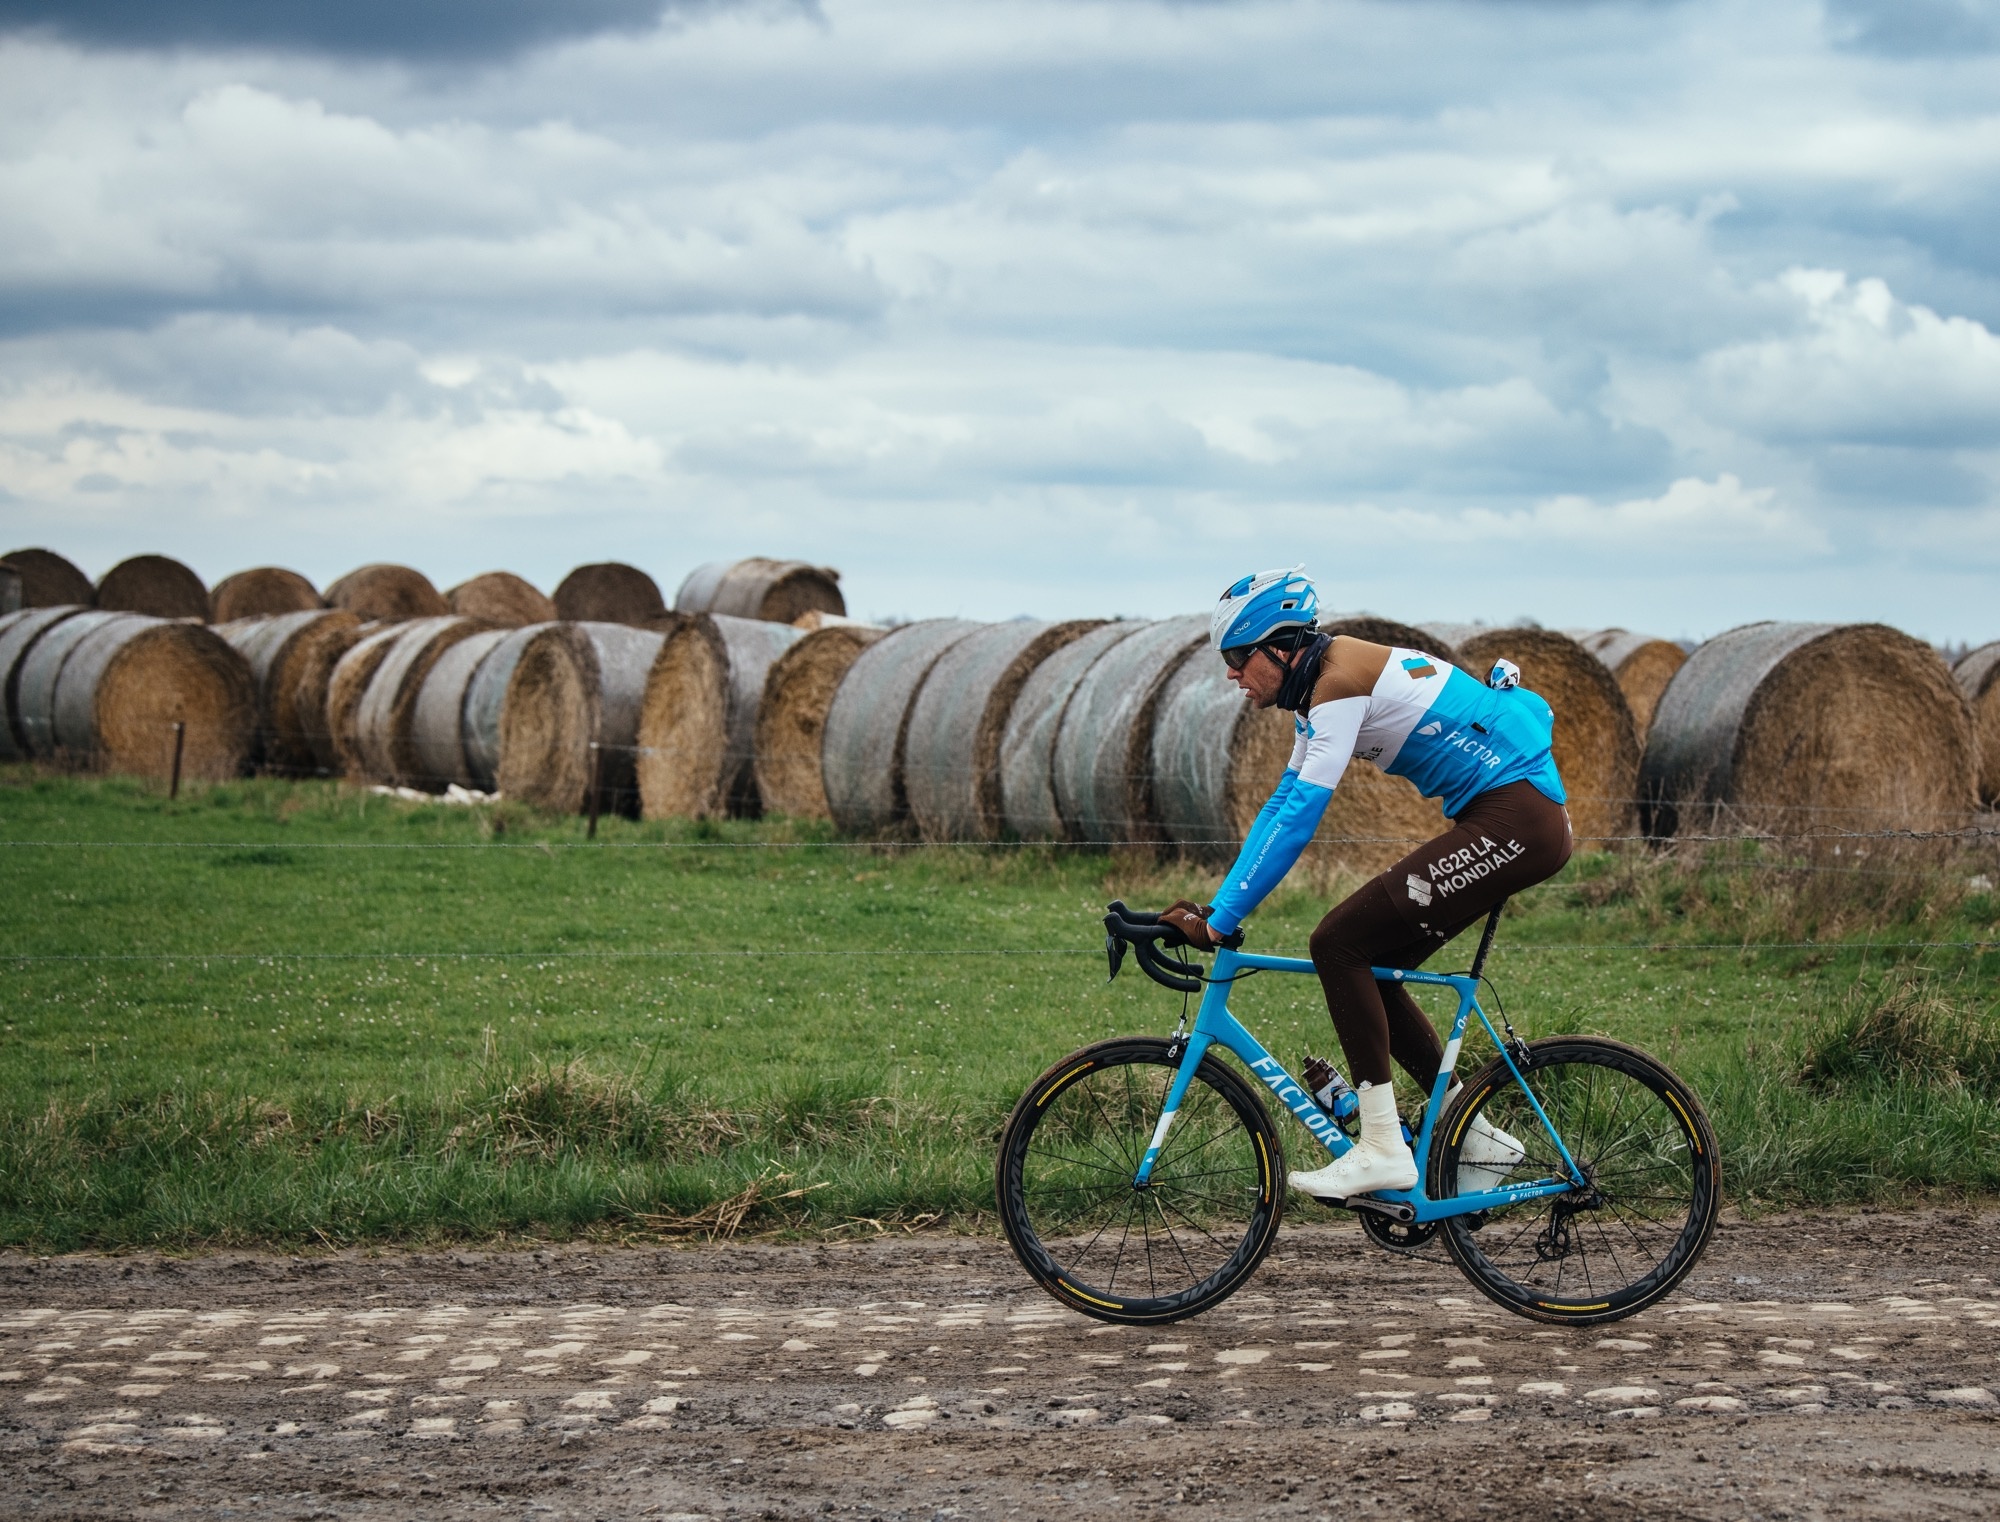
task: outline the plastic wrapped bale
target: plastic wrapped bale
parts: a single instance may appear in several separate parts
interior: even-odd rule
[[[1579,644],[1608,668],[1626,697],[1642,747],[1660,697],[1688,655],[1676,642],[1619,628],[1590,631],[1569,631]]]
[[[1884,625],[1761,622],[1729,630],[1700,646],[1672,680],[1658,707],[1646,748],[1640,786],[1644,828],[1651,836],[1745,830],[1804,835],[1876,830],[1953,828],[1963,823],[1976,807],[1978,754],[1971,712],[1951,673],[1933,647]]]
[[[369,621],[398,622],[449,615],[452,609],[428,578],[410,567],[388,563],[374,563],[359,568],[339,578],[325,589],[326,605],[343,609]]]
[[[309,580],[293,571],[277,567],[260,567],[232,574],[216,584],[210,591],[210,620],[219,625],[257,616],[272,616],[325,609],[325,602]]]
[[[468,618],[448,617],[420,620],[404,625],[369,681],[355,715],[354,728],[365,775],[384,783],[403,786],[432,786],[440,791],[451,778],[434,780],[423,775],[416,756],[412,725],[417,701],[430,670],[449,648],[483,631],[484,626]]]
[[[469,786],[483,792],[497,791],[506,698],[521,654],[532,640],[556,626],[553,622],[506,630],[477,665],[466,687],[462,704],[461,733]]]
[[[467,756],[465,714],[467,696],[479,668],[511,631],[504,629],[482,629],[456,641],[437,655],[421,682],[408,722],[409,772],[410,785],[439,792],[451,785],[477,787]]]
[[[556,588],[553,598],[557,616],[565,621],[616,623],[642,628],[668,611],[656,581],[644,571],[624,563],[608,562],[583,565],[572,570]]]
[[[844,675],[829,710],[822,746],[822,776],[832,820],[845,833],[864,836],[886,834],[908,818],[908,804],[902,767],[910,707],[933,663],[947,650],[981,626],[964,620],[942,619],[913,623],[893,630],[861,652]]]
[[[1001,741],[1016,700],[1036,668],[1062,648],[1103,625],[1101,619],[1046,623],[1023,620],[986,626],[948,648],[931,669],[918,692],[910,716],[904,761],[905,786],[913,817],[923,838],[939,841],[995,840],[1006,830],[1000,768]]]
[[[306,773],[318,768],[312,733],[324,725],[324,676],[318,684],[319,699],[302,708],[299,677],[306,663],[317,663],[323,672],[330,672],[333,659],[321,655],[322,646],[344,651],[357,636],[360,621],[345,611],[321,609],[243,618],[214,626],[217,633],[242,655],[252,672],[258,717],[250,762],[278,773]]]
[[[254,685],[246,661],[225,641],[201,624],[110,612],[74,642],[54,670],[48,710],[53,756],[74,765],[122,774],[167,778],[179,751],[181,775],[187,779],[222,780],[239,775],[247,764],[255,721]],[[81,626],[82,618],[56,626],[63,631]]]
[[[22,721],[19,704],[19,677],[28,652],[49,629],[87,610],[81,605],[61,605],[52,607],[30,607],[0,618],[0,700],[5,706],[0,712],[0,760],[13,761],[27,760],[34,753]]]
[[[524,579],[506,571],[492,571],[469,579],[451,588],[444,596],[454,613],[500,628],[518,627],[555,621],[557,614],[553,601]]]
[[[1052,757],[1064,711],[1088,669],[1111,648],[1148,626],[1136,620],[1103,624],[1055,651],[1031,672],[1012,705],[1000,741],[998,763],[1003,815],[1007,829],[1024,840],[1055,841],[1069,838],[1057,803],[1052,778]]]
[[[2000,805],[2000,640],[1968,652],[1954,668],[1954,676],[1971,709],[1979,753],[1979,789],[1982,800],[1990,806]]]
[[[685,618],[665,640],[647,678],[638,733],[637,775],[642,813],[646,818],[752,816],[762,812],[754,768],[754,733],[768,673],[780,656],[805,636],[787,624],[715,614],[700,614]]]
[[[376,671],[406,627],[401,621],[369,627],[336,661],[327,680],[324,703],[325,728],[332,759],[330,770],[341,776],[359,779],[367,775],[356,724],[360,706]]]
[[[1185,657],[1207,641],[1209,630],[1208,614],[1183,616],[1151,623],[1107,650],[1084,674],[1064,711],[1052,753],[1051,774],[1057,807],[1070,839],[1121,846],[1145,846],[1164,841],[1152,789],[1151,750],[1153,717],[1167,680]]]
[[[839,571],[798,561],[755,557],[731,562],[713,562],[697,567],[683,582],[676,595],[675,610],[684,613],[714,613],[789,624],[809,614],[844,616],[847,610],[839,585]]]
[[[503,706],[497,787],[505,795],[554,812],[578,813],[589,807],[594,776],[600,808],[634,815],[638,809],[635,763],[639,717],[648,674],[665,638],[659,633],[618,624],[592,621],[551,625],[521,649]],[[599,746],[593,767],[591,744]]]
[[[831,819],[822,772],[824,731],[835,692],[855,659],[886,632],[880,628],[842,623],[810,631],[781,654],[766,677],[753,739],[753,763],[760,800],[765,813],[805,819]]]

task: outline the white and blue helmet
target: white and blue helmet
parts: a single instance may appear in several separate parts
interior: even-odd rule
[[[1218,651],[1261,644],[1286,631],[1311,627],[1315,622],[1318,604],[1317,591],[1301,565],[1287,569],[1266,571],[1243,577],[1224,591],[1211,621],[1210,645]]]

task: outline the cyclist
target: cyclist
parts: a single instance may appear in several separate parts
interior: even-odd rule
[[[1301,567],[1246,576],[1227,588],[1212,617],[1211,638],[1233,681],[1256,706],[1293,712],[1297,739],[1288,767],[1208,909],[1181,900],[1163,917],[1199,948],[1218,946],[1284,877],[1308,843],[1351,758],[1363,757],[1441,801],[1453,827],[1372,879],[1328,913],[1311,936],[1311,953],[1359,1098],[1360,1135],[1355,1147],[1322,1169],[1291,1172],[1289,1183],[1310,1196],[1331,1200],[1415,1186],[1419,1171],[1401,1128],[1390,1071],[1391,1057],[1428,1094],[1444,1058],[1436,1032],[1403,985],[1376,983],[1370,966],[1412,968],[1507,897],[1556,873],[1573,849],[1564,788],[1551,754],[1552,710],[1541,697],[1520,687],[1518,668],[1500,660],[1484,684],[1424,652],[1317,632],[1317,592]],[[1476,1120],[1461,1157],[1489,1165],[1493,1183],[1524,1155],[1517,1140]]]

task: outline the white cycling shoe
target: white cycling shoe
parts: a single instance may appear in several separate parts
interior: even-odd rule
[[[1410,1149],[1403,1139],[1391,1083],[1362,1084],[1357,1091],[1362,1135],[1351,1150],[1318,1171],[1291,1171],[1288,1181],[1291,1187],[1320,1200],[1341,1200],[1382,1190],[1403,1190],[1415,1186],[1419,1175]]]
[[[1460,1194],[1472,1194],[1498,1188],[1525,1158],[1525,1146],[1511,1134],[1491,1125],[1480,1115],[1473,1118],[1459,1150],[1458,1185]],[[1447,1112],[1456,1098],[1460,1085],[1454,1084],[1446,1094],[1443,1108]]]

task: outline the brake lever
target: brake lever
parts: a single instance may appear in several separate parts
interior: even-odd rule
[[[1115,980],[1121,969],[1128,943],[1113,931],[1108,929],[1104,940],[1109,966],[1108,983]]]

